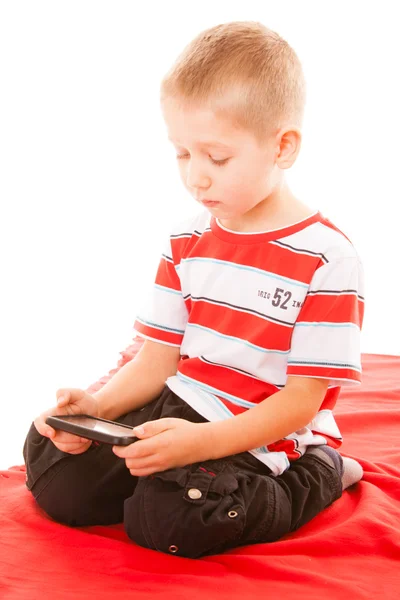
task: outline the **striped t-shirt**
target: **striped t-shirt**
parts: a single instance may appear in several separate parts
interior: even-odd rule
[[[248,451],[272,469],[274,475],[281,474],[312,445],[328,444],[336,448],[342,444],[342,437],[332,414],[341,386],[360,382],[361,370],[360,335],[364,310],[363,271],[359,256],[348,238],[319,212],[291,226],[265,232],[249,233],[235,232],[226,228],[206,210],[172,228],[159,264],[153,288],[136,319],[134,329],[141,337],[182,348],[177,373],[165,381],[169,388],[210,421],[225,419],[249,409],[283,388],[289,375],[329,379],[329,387],[318,414],[309,425],[272,444]]]

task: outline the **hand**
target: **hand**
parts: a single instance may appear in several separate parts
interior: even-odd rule
[[[209,423],[194,423],[180,418],[163,418],[158,420],[146,422],[138,428],[134,428],[134,432],[140,440],[127,446],[113,446],[112,450],[118,456],[125,459],[126,465],[132,476],[145,476],[172,468],[194,463],[211,458],[211,444]]]
[[[48,416],[54,416],[78,414],[86,414],[97,417],[99,416],[98,400],[81,389],[69,388],[67,389],[61,389],[56,392],[57,400],[57,406],[50,409],[44,412],[34,420],[35,427],[40,434],[51,439],[54,444],[59,450],[72,454],[80,454],[86,451],[91,445],[91,440],[60,430],[56,430],[45,422]]]

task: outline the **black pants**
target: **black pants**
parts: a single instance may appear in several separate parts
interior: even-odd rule
[[[26,484],[40,507],[54,520],[72,526],[105,525],[123,522],[128,536],[139,545],[164,552],[192,558],[218,553],[242,545],[275,541],[306,523],[342,495],[341,481],[337,471],[314,455],[307,454],[292,464],[290,469],[278,477],[272,476],[269,468],[247,452],[215,460],[209,460],[141,477],[132,476],[123,459],[114,455],[111,445],[94,443],[83,454],[75,455],[59,451],[50,439],[39,434],[32,423],[24,444],[23,453],[27,471]],[[133,426],[152,420],[167,417],[181,418],[194,422],[207,421],[166,386],[161,395],[142,409],[128,413],[115,420]]]

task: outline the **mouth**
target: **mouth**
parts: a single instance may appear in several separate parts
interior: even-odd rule
[[[219,201],[205,200],[201,200],[201,203],[206,206],[215,206],[220,204],[220,202]]]

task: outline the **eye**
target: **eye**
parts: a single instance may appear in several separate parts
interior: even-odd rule
[[[229,160],[229,158],[221,160],[217,160],[213,159],[210,155],[210,158],[211,162],[217,166],[222,166],[226,164]],[[176,158],[179,159],[183,159],[188,157],[188,155],[187,154],[183,154],[181,155],[177,155]]]

